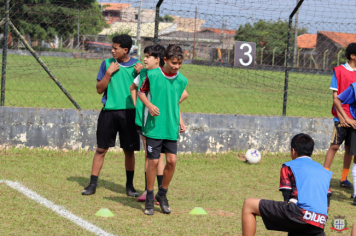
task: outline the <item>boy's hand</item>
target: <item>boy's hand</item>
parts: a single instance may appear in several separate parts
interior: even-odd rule
[[[355,129],[356,129],[356,120],[355,120],[348,118],[346,119],[346,123],[350,125]]]
[[[179,133],[181,133],[185,132],[186,127],[185,126],[184,122],[181,118],[180,120],[179,129]]]
[[[136,63],[134,67],[135,71],[136,69],[137,74],[139,74],[141,70],[142,68],[143,70],[143,65],[140,63]]]
[[[116,62],[112,62],[109,67],[107,71],[107,73],[109,73],[111,75],[115,72],[119,70],[120,68],[119,64]]]
[[[346,128],[350,127],[350,126],[342,116],[339,117],[340,126]]]
[[[152,104],[151,104],[149,108],[148,106],[149,112],[151,115],[152,116],[158,116],[160,113],[158,108]]]

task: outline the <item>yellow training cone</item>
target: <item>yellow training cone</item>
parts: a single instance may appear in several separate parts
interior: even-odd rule
[[[190,210],[189,214],[196,215],[205,215],[208,213],[201,207],[196,207],[191,211]]]
[[[96,214],[96,216],[107,217],[112,217],[115,215],[107,208],[101,208]]]

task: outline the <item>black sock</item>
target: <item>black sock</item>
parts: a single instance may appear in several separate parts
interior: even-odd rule
[[[147,182],[146,171],[145,174],[145,192],[147,189]]]
[[[163,175],[157,175],[158,188],[159,187],[162,185],[163,178]]]
[[[134,171],[130,171],[126,170],[126,174],[127,178],[126,187],[133,187],[133,181],[134,175]]]
[[[154,198],[154,190],[149,191],[151,190],[147,190],[147,193],[146,198],[151,199],[153,200]]]
[[[159,189],[158,194],[162,196],[166,196],[166,195],[168,191],[168,189],[165,189],[160,186]]]
[[[90,184],[94,184],[97,185],[98,177],[99,176],[91,175],[90,180]]]

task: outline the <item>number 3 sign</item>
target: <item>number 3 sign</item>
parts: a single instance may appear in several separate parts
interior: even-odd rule
[[[256,43],[252,42],[247,42],[235,41],[235,49],[234,66],[243,67],[254,67],[255,65],[255,59],[256,47]]]

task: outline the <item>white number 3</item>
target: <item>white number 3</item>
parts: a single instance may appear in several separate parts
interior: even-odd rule
[[[250,44],[244,43],[243,44],[242,43],[240,47],[241,51],[244,47],[247,47],[248,49],[248,51],[243,53],[245,54],[243,55],[247,55],[249,59],[248,62],[245,63],[240,57],[239,62],[242,63],[240,64],[244,66],[248,66],[253,62],[253,58],[251,54],[252,50],[252,48]]]

